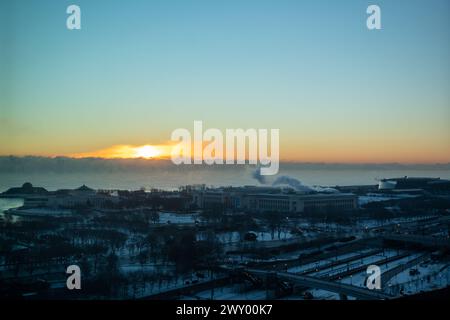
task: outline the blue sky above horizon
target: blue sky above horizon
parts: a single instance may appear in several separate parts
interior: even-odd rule
[[[204,0],[124,1],[113,0],[31,1],[6,1],[0,3],[0,106],[0,155],[11,154],[62,155],[93,151],[120,144],[165,144],[174,128],[191,127],[194,120],[203,120],[206,127],[229,128],[280,128],[281,158],[287,160],[333,162],[450,162],[450,0],[349,1],[251,0],[208,1]],[[382,11],[382,31],[369,31],[366,27],[366,9],[369,4],[378,4]],[[82,29],[77,31],[66,30],[66,7],[71,4],[80,5],[82,12]]]

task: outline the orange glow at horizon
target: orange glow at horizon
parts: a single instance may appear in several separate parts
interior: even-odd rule
[[[330,138],[311,138],[300,140],[292,137],[280,142],[280,162],[341,163],[363,164],[378,163],[430,164],[441,163],[450,163],[450,149],[443,147],[441,140],[430,142],[416,138],[404,139],[393,136],[389,139],[383,139],[381,144],[377,136],[371,139],[354,137],[350,139]],[[180,141],[165,141],[159,144],[118,144],[103,148],[92,149],[87,152],[82,151],[77,153],[70,152],[58,154],[76,158],[135,159],[139,158],[146,159],[170,159],[174,148]],[[214,153],[219,157],[224,157],[225,150],[218,150]],[[210,142],[202,142],[203,150]],[[44,156],[56,156],[56,153],[49,153]],[[247,160],[249,156],[247,149],[245,159]],[[194,155],[191,148],[191,158]]]
[[[68,156],[76,158],[94,158],[117,159],[129,159],[133,158],[154,159],[161,159],[170,157],[170,152],[172,147],[169,145],[144,145],[140,146],[126,145],[114,145],[114,146],[107,148],[91,152],[72,154]]]

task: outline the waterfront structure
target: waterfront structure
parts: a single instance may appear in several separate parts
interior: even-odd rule
[[[4,192],[0,194],[0,197],[9,198],[22,198],[30,196],[45,196],[50,193],[45,189],[41,187],[34,187],[31,183],[27,182],[20,187],[15,187],[11,188]]]
[[[59,190],[47,196],[32,196],[24,198],[24,208],[36,208],[40,207],[53,208],[64,208],[71,209],[79,207],[85,207],[102,208],[106,207],[110,204],[118,202],[118,197],[114,197],[103,193],[98,193],[94,190],[84,185],[76,189],[71,189]]]

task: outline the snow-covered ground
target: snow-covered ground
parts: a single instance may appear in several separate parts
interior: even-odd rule
[[[280,236],[278,239],[278,232],[274,232],[274,238],[272,238],[271,232],[263,231],[265,232],[258,232],[254,232],[257,236],[257,241],[267,241],[276,240],[291,239],[296,236],[289,232],[284,231],[280,232]],[[233,243],[238,243],[244,240],[240,238],[245,234],[234,231],[236,232],[224,232],[215,234],[216,238],[222,243],[228,244]],[[205,240],[208,234],[199,232],[197,235],[197,240]]]
[[[382,253],[363,258],[357,261],[354,261],[348,264],[333,267],[329,269],[323,270],[312,275],[316,276],[330,276],[365,265],[367,265],[375,263],[386,258],[394,257],[402,253],[395,250],[386,250]],[[382,272],[387,269],[396,266],[396,263],[400,263],[404,262],[409,261],[410,256],[404,258],[386,263],[379,266]],[[352,277],[347,277],[349,278],[344,278],[342,282],[346,283],[346,279],[350,279],[349,280],[351,284]],[[364,275],[367,274],[363,271]]]
[[[368,193],[367,195],[358,197],[360,205],[364,205],[371,202],[376,202],[392,200],[398,200],[402,199],[415,198],[419,196],[417,195],[403,194],[392,195],[376,194]]]
[[[287,271],[291,273],[298,273],[315,268],[319,268],[324,266],[332,262],[334,262],[359,255],[370,251],[373,249],[365,249],[367,250],[356,251],[341,255],[335,257],[314,262],[290,268]]]
[[[392,269],[398,266],[406,263],[420,256],[422,254],[420,253],[415,253],[403,258],[380,265],[377,266],[380,267],[382,273]],[[359,286],[362,287],[365,287],[365,280],[367,276],[367,272],[363,270],[363,272],[358,273],[344,278],[339,281],[343,283]],[[367,262],[370,263],[372,262]]]
[[[411,294],[423,291],[428,291],[446,287],[450,285],[450,264],[424,262],[412,268],[410,268],[398,274],[389,281],[388,285],[387,292],[396,295],[398,295],[403,288],[404,294]],[[410,269],[417,269],[420,273],[416,275],[410,275]]]
[[[160,212],[159,215],[159,223],[164,224],[172,223],[173,224],[193,224],[197,221],[199,220],[198,214],[181,214],[169,212]]]
[[[222,277],[222,275],[214,274],[211,276],[205,272],[203,273],[204,277],[200,278],[194,274],[175,277],[171,276],[160,276],[158,280],[152,282],[140,283],[140,287],[135,297],[143,297],[168,291],[184,287],[187,285],[194,283],[200,283],[208,281]],[[214,290],[218,290],[217,288]]]

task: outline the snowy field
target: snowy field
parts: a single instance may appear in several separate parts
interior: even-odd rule
[[[159,215],[159,223],[162,224],[193,224],[197,221],[199,221],[199,219],[198,214],[181,214],[169,212],[160,212]]]
[[[393,195],[387,196],[389,195],[379,194],[374,194],[368,193],[367,195],[363,196],[359,196],[359,205],[364,205],[373,202],[379,202],[383,201],[396,200],[414,198],[418,197],[418,195],[403,194]]]
[[[278,232],[274,232],[273,238],[271,232],[263,231],[265,232],[258,232],[254,231],[257,237],[256,241],[265,241],[280,240],[291,239],[296,236],[289,232],[284,231],[280,232],[280,237],[278,237]],[[237,243],[243,241],[245,233],[235,232],[223,232],[215,234],[216,238],[222,243],[229,244],[233,243]],[[203,240],[207,239],[207,234],[200,232],[197,235],[197,240]]]
[[[403,288],[404,294],[412,294],[417,292],[434,290],[446,287],[450,285],[450,264],[424,262],[412,268],[419,270],[417,275],[410,275],[410,268],[398,274],[389,281],[387,291],[389,293],[397,295]]]

